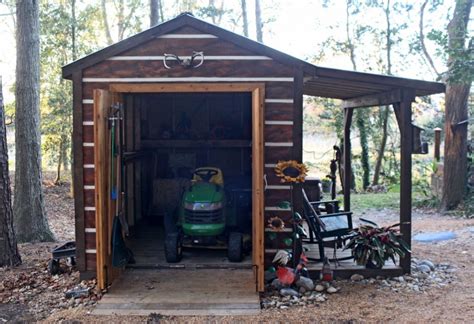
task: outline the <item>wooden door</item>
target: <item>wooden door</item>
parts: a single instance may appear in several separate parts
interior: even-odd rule
[[[252,253],[256,284],[257,291],[264,291],[264,95],[264,87],[257,87],[252,90],[252,227],[253,231],[252,240],[253,253]]]
[[[111,241],[113,220],[116,212],[116,202],[112,201],[110,193],[111,166],[111,137],[109,127],[109,115],[113,104],[122,102],[121,96],[117,94],[104,90],[95,89],[94,92],[94,154],[95,176],[96,242],[96,261],[97,281],[99,289],[105,289],[119,274],[121,269],[112,267],[112,248]]]

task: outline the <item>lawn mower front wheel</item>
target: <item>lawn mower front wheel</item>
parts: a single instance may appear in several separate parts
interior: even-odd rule
[[[164,247],[165,249],[165,257],[167,262],[170,263],[176,263],[180,261],[182,257],[182,249],[181,238],[179,234],[180,233],[168,233],[166,235]]]

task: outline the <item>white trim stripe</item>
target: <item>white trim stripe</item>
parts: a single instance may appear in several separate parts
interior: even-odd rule
[[[92,142],[84,142],[83,145],[85,147],[94,147],[94,143]]]
[[[89,207],[88,206],[84,207],[84,210],[87,211],[94,211],[97,209],[94,207]]]
[[[93,185],[84,185],[84,190],[95,190],[95,186]]]
[[[265,103],[292,103],[294,102],[293,99],[265,99]]]
[[[293,143],[291,142],[266,142],[265,145],[267,147],[292,147],[293,145]]]
[[[83,168],[88,169],[94,169],[95,167],[95,165],[93,164],[85,164],[84,163]]]
[[[265,56],[211,56],[205,55],[204,58],[206,60],[244,60],[242,61],[249,60],[272,60],[272,58]],[[144,61],[163,60],[165,56],[115,56],[107,59],[107,60],[116,61],[125,61],[129,60],[136,61]],[[182,59],[190,59],[192,56],[178,56]]]
[[[96,249],[86,249],[85,252],[87,254],[96,254]]]
[[[94,122],[92,121],[83,121],[83,126],[93,126],[94,124]]]
[[[265,228],[265,232],[293,232],[292,228],[285,228],[278,230],[274,230],[270,228],[266,227],[268,228]]]
[[[83,99],[82,102],[84,104],[93,104],[93,102],[94,104],[93,99]]]
[[[288,185],[268,185],[267,184],[266,189],[275,190],[288,190],[292,188]]]
[[[265,123],[265,125],[293,125],[293,121],[287,121],[271,120],[266,120]]]
[[[275,168],[276,166],[276,164],[274,163],[269,163],[271,164],[265,164],[265,166],[264,164],[265,168]]]
[[[293,82],[293,77],[151,77],[149,78],[83,78],[82,81],[85,82],[221,82],[247,82]]]
[[[162,38],[181,39],[192,39],[211,38],[218,38],[217,36],[210,34],[167,34],[159,36],[156,38]]]
[[[85,233],[96,233],[96,228],[85,228]]]
[[[265,211],[291,211],[291,208],[282,208],[275,206],[267,206],[269,207],[265,207]]]

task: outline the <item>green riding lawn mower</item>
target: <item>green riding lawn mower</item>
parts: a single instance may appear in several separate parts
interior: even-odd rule
[[[167,262],[177,262],[181,260],[183,247],[222,249],[227,249],[227,255],[230,262],[241,262],[246,249],[245,238],[246,225],[250,221],[251,209],[250,190],[244,190],[224,188],[223,174],[220,169],[212,167],[202,167],[195,170],[193,174],[192,184],[184,192],[176,215],[165,215],[165,255]]]

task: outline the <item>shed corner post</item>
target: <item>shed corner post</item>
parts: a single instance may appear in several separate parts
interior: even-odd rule
[[[401,100],[398,104],[399,118],[401,143],[400,162],[400,231],[405,241],[411,250],[412,218],[412,149],[413,143],[412,120],[412,103],[416,97],[413,89],[404,89],[402,92],[402,96]],[[408,253],[399,261],[404,273],[411,273],[411,253]]]
[[[85,222],[83,181],[83,153],[82,149],[83,137],[83,116],[82,97],[83,93],[82,86],[82,70],[72,72],[73,90],[73,138],[72,142],[73,150],[73,184],[75,219],[76,260],[77,268],[82,274],[86,271],[85,236]]]
[[[293,128],[292,132],[293,152],[293,158],[303,164],[303,104],[304,102],[303,97],[304,75],[302,69],[295,66],[294,71],[293,105]],[[301,192],[302,184],[295,184],[295,190],[293,194],[293,205],[294,210],[301,212],[303,211],[303,200]]]

